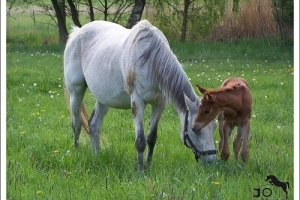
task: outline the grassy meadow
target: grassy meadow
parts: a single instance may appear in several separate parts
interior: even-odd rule
[[[285,199],[285,194],[281,189],[265,182],[266,176],[273,173],[280,181],[289,182],[288,199],[294,199],[294,182],[293,98],[294,67],[293,62],[293,47],[284,45],[275,39],[249,40],[242,40],[224,43],[190,42],[184,44],[171,42],[171,48],[182,64],[193,86],[198,83],[207,88],[217,87],[227,78],[233,76],[242,76],[248,81],[253,97],[253,109],[251,123],[250,156],[249,163],[245,166],[241,160],[234,161],[232,149],[232,136],[230,142],[231,156],[226,163],[207,165],[197,163],[191,150],[185,147],[179,137],[179,119],[175,110],[170,104],[163,114],[158,130],[158,138],[151,167],[146,170],[144,176],[136,174],[136,152],[134,146],[135,134],[130,110],[111,109],[104,120],[102,131],[101,151],[98,156],[92,155],[88,134],[82,132],[80,139],[80,147],[74,150],[71,122],[64,95],[63,84],[63,46],[54,43],[46,44],[42,43],[46,37],[54,38],[56,33],[54,27],[47,29],[42,24],[38,25],[27,24],[26,28],[12,19],[7,19],[7,83],[6,87],[7,131],[6,135],[7,155],[7,178],[6,183],[7,199],[13,200],[24,199],[221,199]],[[91,94],[87,93],[84,99],[91,113],[94,104],[94,100]],[[271,188],[272,194],[261,193],[264,188]],[[146,125],[149,120],[149,108],[146,112]],[[216,128],[215,135],[216,146],[219,138]],[[259,187],[261,197],[254,198]],[[31,38],[32,42],[27,43],[27,38]],[[34,36],[42,35],[38,39]],[[38,31],[31,27],[37,27]]]

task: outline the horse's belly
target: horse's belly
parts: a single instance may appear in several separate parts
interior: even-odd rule
[[[129,109],[131,108],[131,104],[130,95],[124,91],[123,91],[119,93],[114,93],[114,95],[102,94],[104,95],[97,95],[97,97],[96,97],[99,102],[109,107],[120,109]]]

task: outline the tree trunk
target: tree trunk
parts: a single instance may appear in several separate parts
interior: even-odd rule
[[[188,22],[188,11],[190,3],[191,3],[190,0],[184,0],[184,4],[183,19],[181,31],[181,35],[180,40],[181,42],[185,42],[186,38],[187,20]]]
[[[72,0],[67,0],[68,3],[70,8],[71,14],[72,19],[74,24],[79,27],[81,27],[81,25],[78,18],[79,14],[78,16],[78,12],[75,6],[75,5]]]
[[[89,13],[90,17],[90,21],[94,21],[95,19],[94,18],[94,14],[92,0],[88,0],[87,2],[88,2]]]
[[[133,9],[132,11],[126,27],[129,28],[131,28],[141,19],[145,4],[146,4],[146,0],[135,0],[135,4]]]
[[[104,21],[107,21],[108,13],[108,4],[107,0],[105,0],[104,3],[104,8],[103,12],[104,16]]]
[[[68,32],[66,26],[65,18],[62,13],[61,7],[59,5],[57,0],[51,0],[53,6],[55,11],[58,25],[59,31],[59,41],[62,43],[66,43],[68,35]]]

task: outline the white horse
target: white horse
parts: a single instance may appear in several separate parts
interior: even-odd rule
[[[214,144],[213,133],[216,127],[215,122],[211,122],[198,133],[193,132],[191,125],[196,115],[199,101],[186,75],[176,57],[172,52],[166,39],[162,32],[145,20],[142,20],[130,30],[116,24],[104,21],[93,21],[80,28],[74,26],[69,38],[64,53],[64,79],[70,101],[70,108],[72,115],[72,127],[74,135],[74,146],[77,147],[82,125],[87,129],[91,137],[91,143],[94,153],[99,152],[99,132],[104,117],[109,107],[123,109],[131,109],[134,121],[136,138],[135,145],[137,151],[138,171],[143,171],[143,153],[148,143],[148,152],[146,164],[150,164],[157,136],[157,129],[160,118],[169,100],[177,111],[181,122],[180,136],[185,145],[193,150],[195,158],[207,162],[216,161],[217,155]],[[96,99],[95,108],[88,122],[83,100],[87,86]],[[146,104],[150,104],[152,108],[149,133],[146,140],[144,134],[143,114]]]

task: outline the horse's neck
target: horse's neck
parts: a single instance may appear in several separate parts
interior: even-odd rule
[[[219,104],[221,110],[224,111],[233,112],[238,110],[240,106],[240,101],[239,103],[240,98],[236,96],[235,92],[232,90],[228,90],[230,91],[220,91],[215,93],[214,95],[216,96],[218,104]]]

